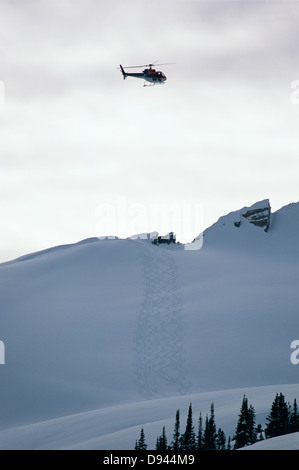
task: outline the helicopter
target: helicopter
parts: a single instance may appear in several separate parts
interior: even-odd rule
[[[131,68],[138,68],[147,67],[149,68],[145,68],[142,72],[132,73],[127,73],[122,65],[120,65],[119,69],[120,69],[123,76],[123,79],[126,79],[126,77],[132,77],[144,79],[145,81],[143,86],[153,86],[159,84],[164,84],[167,79],[167,78],[164,73],[160,71],[157,71],[151,67],[155,66],[153,65],[169,65],[173,63],[161,64],[156,64],[152,63],[152,64],[141,65],[137,66],[133,66],[125,67],[126,69]],[[147,85],[146,82],[150,82],[150,85]]]

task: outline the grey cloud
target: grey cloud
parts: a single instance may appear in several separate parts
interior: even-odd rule
[[[198,77],[204,80],[227,77],[235,81],[239,77],[248,81],[265,81],[274,80],[282,73],[292,73],[297,62],[296,51],[299,4],[291,3],[291,7],[271,2],[195,2],[191,1],[169,2],[111,1],[113,2],[72,0],[62,2],[53,1],[4,2],[4,20],[7,16],[7,24],[1,29],[7,43],[6,52],[1,56],[3,78],[7,83],[8,90],[12,88],[18,96],[37,98],[63,95],[73,88],[96,87],[98,83],[108,89],[115,76],[115,67],[121,62],[126,65],[156,60],[179,62],[174,73],[181,77],[188,73],[188,81],[198,82]]]
[[[49,207],[58,207],[64,200],[82,199],[82,213],[100,199],[103,192],[117,194],[118,190],[132,196],[137,189],[141,202],[143,193],[172,198],[175,193],[204,200],[211,199],[221,201],[234,197],[235,177],[240,174],[243,180],[237,189],[252,199],[260,187],[262,177],[256,178],[257,163],[267,167],[271,155],[272,162],[262,183],[265,191],[276,186],[272,181],[279,172],[285,142],[289,143],[288,154],[297,154],[295,114],[276,98],[284,87],[287,99],[289,81],[299,79],[297,49],[299,2],[210,1],[73,0],[2,0],[0,5],[1,31],[0,62],[0,79],[5,82],[8,105],[1,110],[0,174],[4,199],[8,212],[13,182],[14,198],[34,212],[34,206],[47,190]],[[161,67],[168,77],[166,86],[143,90],[142,81],[123,80],[117,66],[155,61],[176,62],[176,66]],[[295,186],[292,175],[297,174],[295,162],[292,169],[284,168],[284,179],[290,182],[289,195]],[[27,229],[34,231],[39,220],[31,220]],[[77,228],[75,223],[68,231],[76,238]],[[276,200],[282,197],[283,188],[277,188]],[[27,196],[30,180],[32,197]],[[54,222],[48,232],[55,233]]]

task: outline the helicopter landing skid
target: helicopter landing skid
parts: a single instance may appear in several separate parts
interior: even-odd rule
[[[146,80],[143,85],[143,87],[151,87],[157,85],[162,85],[166,84],[164,82],[154,83],[147,84]]]

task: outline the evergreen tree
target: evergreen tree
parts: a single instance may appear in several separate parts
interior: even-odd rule
[[[259,441],[264,440],[263,431],[261,424],[258,424],[256,430],[257,435],[257,439],[255,440]]]
[[[160,450],[167,450],[168,446],[167,448],[167,440],[165,426],[163,426],[162,433],[160,440]]]
[[[176,414],[174,430],[173,435],[173,440],[171,443],[171,449],[176,451],[180,449],[180,412],[181,411],[177,410]]]
[[[231,438],[230,435],[228,439],[227,450],[231,450]]]
[[[162,433],[162,435],[161,436],[157,438],[156,445],[156,450],[167,450],[167,439],[166,435],[165,426],[163,426]]]
[[[193,423],[192,412],[192,404],[190,403],[189,407],[187,420],[186,425],[185,433],[181,436],[180,443],[181,450],[195,450],[196,448],[195,436]]]
[[[212,404],[211,402],[210,415],[209,419],[207,414],[206,418],[204,436],[203,448],[206,450],[215,450],[216,448],[216,439],[217,433],[215,421],[214,406],[213,402]]]
[[[226,438],[224,431],[220,428],[219,428],[217,433],[216,440],[216,450],[225,450]]]
[[[197,440],[196,444],[197,450],[202,450],[203,448],[203,430],[202,421],[202,417],[201,412],[199,416],[198,427]]]
[[[289,411],[288,404],[286,403],[284,395],[281,393],[278,395],[277,393],[271,407],[271,410],[269,415],[266,419],[268,422],[266,426],[265,433],[267,438],[273,437],[286,434],[289,432]]]
[[[293,407],[290,414],[290,432],[295,432],[299,431],[299,415],[297,403],[295,398],[294,400]]]
[[[210,440],[209,423],[209,421],[208,414],[206,414],[205,422],[205,426],[203,434],[203,449],[205,450],[209,450]]]
[[[255,416],[255,412],[253,407],[251,404],[248,408],[248,401],[244,394],[243,398],[237,425],[234,438],[235,442],[234,447],[236,449],[252,444],[256,441]]]
[[[256,442],[257,438],[257,432],[255,424],[256,420],[256,416],[254,407],[252,406],[254,405],[250,405],[248,409],[248,432],[249,444],[252,444]]]
[[[145,441],[145,436],[143,428],[141,428],[140,437],[138,441],[136,440],[135,446],[135,450],[145,450],[147,449],[147,445]]]

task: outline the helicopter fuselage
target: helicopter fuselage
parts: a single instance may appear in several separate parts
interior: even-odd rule
[[[143,72],[139,73],[126,73],[122,66],[121,67],[120,65],[123,76],[123,78],[130,77],[139,78],[151,83],[152,84],[163,84],[167,79],[163,72],[150,68],[148,69],[144,69]]]

